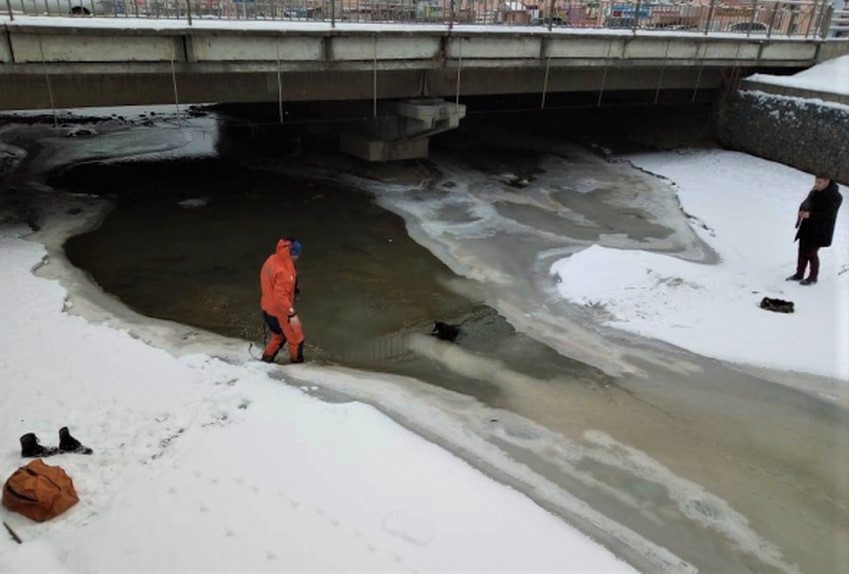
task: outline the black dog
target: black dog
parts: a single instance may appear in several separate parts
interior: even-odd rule
[[[460,333],[460,326],[446,323],[442,321],[435,321],[433,329],[431,333],[432,336],[436,336],[438,339],[451,342],[455,342]]]

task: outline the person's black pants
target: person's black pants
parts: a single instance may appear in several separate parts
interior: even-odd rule
[[[800,240],[797,261],[796,277],[804,278],[805,271],[809,264],[810,268],[808,279],[813,280],[818,280],[819,263],[820,265],[818,254],[819,246],[812,246]]]

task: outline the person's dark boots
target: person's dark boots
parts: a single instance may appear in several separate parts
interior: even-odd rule
[[[68,427],[62,427],[59,431],[60,442],[59,447],[59,451],[63,453],[70,453],[83,454],[88,455],[93,453],[92,449],[84,446],[76,439],[72,436],[70,434]]]
[[[806,285],[804,286],[815,284],[817,283],[817,279],[813,278],[809,278],[802,280],[799,285]]]
[[[271,355],[263,354],[261,358],[262,362],[270,363],[274,362],[274,355]]]
[[[795,274],[786,278],[787,281],[802,281],[803,279],[804,278],[800,275]]]
[[[57,454],[60,450],[55,447],[45,447],[41,445],[37,436],[33,433],[28,433],[20,437],[21,449],[21,456],[26,458],[47,457]]]
[[[294,363],[302,363],[305,361],[304,356],[304,342],[303,342],[299,344],[296,358],[291,362]]]

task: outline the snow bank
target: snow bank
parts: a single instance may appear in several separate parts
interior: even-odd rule
[[[17,436],[35,431],[46,445],[57,443],[56,429],[67,424],[76,437],[96,450],[93,456],[62,455],[46,461],[63,466],[74,479],[82,502],[60,518],[40,525],[2,509],[0,515],[25,540],[21,546],[0,535],[0,571],[152,571],[461,570],[615,572],[632,570],[603,549],[511,489],[490,480],[454,456],[403,429],[373,408],[360,403],[325,403],[269,377],[279,368],[259,363],[231,364],[200,354],[175,358],[124,333],[62,312],[66,293],[57,283],[35,277],[31,271],[46,256],[43,247],[0,229],[0,314],[4,319],[0,342],[0,434],[7,443],[0,453],[0,476],[5,477],[24,462],[18,455]]]
[[[836,94],[849,96],[849,54],[822,63],[791,76],[777,76],[765,74],[756,74],[748,78],[749,80],[763,83]]]
[[[719,151],[644,154],[627,158],[635,165],[674,181],[684,210],[693,217],[694,229],[719,253],[723,261],[714,266],[683,261],[675,257],[634,250],[622,250],[594,246],[552,265],[559,293],[567,300],[594,308],[608,325],[665,341],[703,355],[736,362],[817,374],[849,381],[849,271],[849,199],[842,206],[832,248],[820,250],[821,270],[818,285],[807,287],[783,280],[795,271],[796,245],[793,241],[796,209],[811,188],[813,177],[796,170],[739,153]],[[767,312],[756,306],[765,295],[795,301],[797,311],[791,315]]]

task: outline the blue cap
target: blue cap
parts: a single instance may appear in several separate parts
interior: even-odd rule
[[[290,255],[294,257],[300,255],[302,248],[301,243],[297,240],[293,239],[291,243],[290,250]]]

